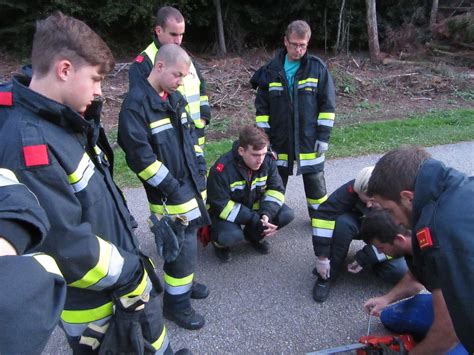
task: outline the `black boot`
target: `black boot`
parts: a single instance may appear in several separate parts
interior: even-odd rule
[[[195,330],[199,329],[203,327],[205,323],[205,319],[202,315],[198,313],[191,307],[187,308],[189,309],[183,310],[175,310],[167,308],[163,308],[163,315],[165,318],[174,322],[181,327],[187,329],[191,330]]]
[[[214,248],[215,253],[218,258],[219,259],[223,262],[225,263],[229,262],[232,258],[230,252],[230,248],[228,247],[221,246],[221,245],[213,241],[212,244]]]
[[[321,303],[326,301],[329,295],[331,284],[331,279],[329,279],[325,280],[319,277],[318,278],[313,289],[313,298],[316,302],[320,302]]]
[[[208,297],[210,292],[209,291],[208,287],[206,285],[193,281],[192,287],[191,290],[191,298],[196,299],[204,299]]]
[[[252,247],[258,252],[262,254],[268,254],[270,251],[270,243],[263,239],[259,241],[249,240],[249,241]]]

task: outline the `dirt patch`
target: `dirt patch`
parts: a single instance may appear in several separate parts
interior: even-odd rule
[[[474,108],[474,68],[449,64],[439,58],[422,59],[417,62],[405,62],[388,65],[374,65],[363,55],[324,58],[335,80],[337,96],[336,125],[343,125],[367,121],[375,121],[401,118],[434,110],[460,108]],[[221,59],[202,57],[195,57],[206,80],[212,113],[212,121],[208,131],[209,140],[235,136],[240,125],[254,121],[254,91],[250,88],[249,80],[254,71],[269,60],[273,54],[261,49],[248,51],[244,56],[228,56]],[[122,101],[128,89],[128,62],[133,59],[127,58],[117,65],[114,73],[107,77],[103,86],[103,94],[106,99],[103,115],[104,127],[109,131],[116,128]],[[20,68],[19,61],[3,53],[0,57],[0,80],[5,82]]]

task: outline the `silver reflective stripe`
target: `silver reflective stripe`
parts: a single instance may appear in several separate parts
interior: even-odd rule
[[[287,167],[288,167],[288,161],[286,160],[277,160],[276,164],[278,165],[276,166]]]
[[[272,196],[265,195],[264,200],[265,201],[273,202],[278,204],[280,206],[284,205],[283,204],[283,202],[279,200]]]
[[[104,318],[90,323],[80,323],[76,324],[68,323],[63,320],[61,320],[62,329],[63,328],[67,335],[74,337],[79,337],[87,328],[89,324],[94,324],[100,326],[102,326],[109,322],[111,316],[108,316]]]
[[[185,285],[179,286],[172,286],[168,284],[165,281],[165,286],[166,292],[167,292],[172,295],[180,295],[185,293],[191,290],[192,284],[192,282],[189,283]]]
[[[235,204],[228,216],[227,219],[227,220],[231,222],[235,222],[235,220],[237,216],[240,211],[241,207],[241,205],[242,204],[238,203],[236,204]]]
[[[257,122],[257,127],[264,128],[270,128],[270,127],[269,123],[265,122]]]
[[[386,255],[383,253],[379,252],[375,246],[373,245],[371,246],[376,256],[378,261],[381,262],[386,261],[388,259]]]
[[[156,134],[158,133],[172,128],[172,126],[171,124],[168,124],[154,128],[151,130],[152,134]]]
[[[189,104],[196,102],[200,100],[200,94],[194,94],[196,95],[192,95],[186,96],[186,100],[188,103]]]
[[[87,187],[88,183],[93,175],[94,173],[95,168],[93,163],[89,158],[88,163],[88,164],[84,171],[83,175],[79,181],[71,185],[75,193],[77,193],[81,191]]]
[[[107,287],[114,285],[120,276],[123,268],[124,262],[124,258],[120,254],[116,247],[111,243],[111,251],[110,262],[108,266],[108,274],[98,282],[87,289],[94,290],[101,290]]]
[[[317,88],[318,87],[318,83],[316,82],[317,83],[311,82],[306,82],[308,83],[300,84],[298,85],[298,89],[304,88],[307,87],[313,87]]]
[[[308,203],[308,207],[312,209],[313,210],[317,210],[321,204],[314,204]]]
[[[167,333],[166,332],[165,337],[161,346],[157,351],[156,349],[155,355],[164,355],[166,351],[170,344],[170,341]]]
[[[152,178],[148,179],[146,182],[152,186],[156,187],[157,186],[165,179],[169,172],[169,171],[164,164],[161,164],[159,169]]]
[[[331,230],[320,228],[313,228],[313,235],[318,237],[327,238],[332,238],[333,235],[333,231]]]
[[[272,86],[274,87],[269,87],[269,90],[267,91],[282,91],[284,90],[282,86]]]
[[[300,165],[303,166],[309,166],[319,164],[323,162],[324,162],[325,158],[324,155],[321,156],[314,159],[304,160],[300,160]]]
[[[183,214],[179,214],[181,215],[185,215],[186,216],[188,221],[191,221],[200,217],[201,215],[199,208],[198,207],[194,209]]]
[[[245,184],[240,185],[232,186],[231,189],[232,192],[238,190],[243,190],[245,188]]]
[[[209,105],[208,100],[209,99],[204,99],[206,100],[201,100],[200,102],[200,106],[207,106]]]
[[[317,122],[317,124],[322,126],[333,127],[334,123],[334,120],[328,119],[318,119]]]

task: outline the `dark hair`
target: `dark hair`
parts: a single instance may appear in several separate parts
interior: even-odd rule
[[[311,31],[310,27],[306,21],[300,20],[296,20],[292,22],[288,25],[288,26],[285,33],[286,38],[288,38],[294,33],[300,38],[308,36],[309,39],[311,36]]]
[[[377,162],[370,178],[368,188],[368,196],[380,195],[383,198],[398,202],[400,201],[400,192],[405,190],[414,191],[415,180],[419,170],[424,161],[430,157],[429,153],[420,147],[414,146],[403,146],[387,153]]]
[[[401,234],[405,236],[410,236],[411,232],[402,225],[396,223],[392,216],[388,211],[380,209],[372,209],[362,221],[360,232],[360,236],[366,244],[371,244],[375,238],[382,243],[388,243],[392,244],[397,234]]]
[[[113,55],[110,49],[106,44],[90,27],[80,20],[65,15],[58,11],[45,19],[37,21],[36,26],[36,30],[33,41],[32,55],[31,58],[34,75],[41,77],[48,73],[54,61],[58,59],[68,59],[74,66],[79,67],[85,64],[94,66],[100,65],[99,74],[107,74],[113,69],[115,62]]]
[[[239,134],[239,146],[246,149],[248,146],[252,146],[256,150],[260,150],[269,145],[269,140],[267,135],[264,130],[254,125],[245,125],[240,129]]]
[[[164,6],[166,7],[161,7],[157,12],[154,27],[159,26],[165,29],[168,19],[172,18],[176,20],[177,23],[180,23],[184,21],[184,18],[180,11],[173,7],[169,6]]]

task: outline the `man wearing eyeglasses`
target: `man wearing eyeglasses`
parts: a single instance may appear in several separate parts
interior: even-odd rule
[[[289,24],[284,37],[284,48],[278,51],[273,59],[254,74],[251,80],[252,86],[257,89],[255,104],[257,125],[265,130],[270,138],[271,149],[277,154],[277,165],[285,187],[288,181],[288,176],[293,174],[295,160],[296,162],[296,175],[302,174],[309,213],[314,234],[318,227],[315,213],[321,203],[327,199],[326,185],[324,175],[324,163],[335,116],[335,89],[332,78],[324,62],[320,59],[306,52],[311,35],[311,29],[305,21],[297,20]]]

